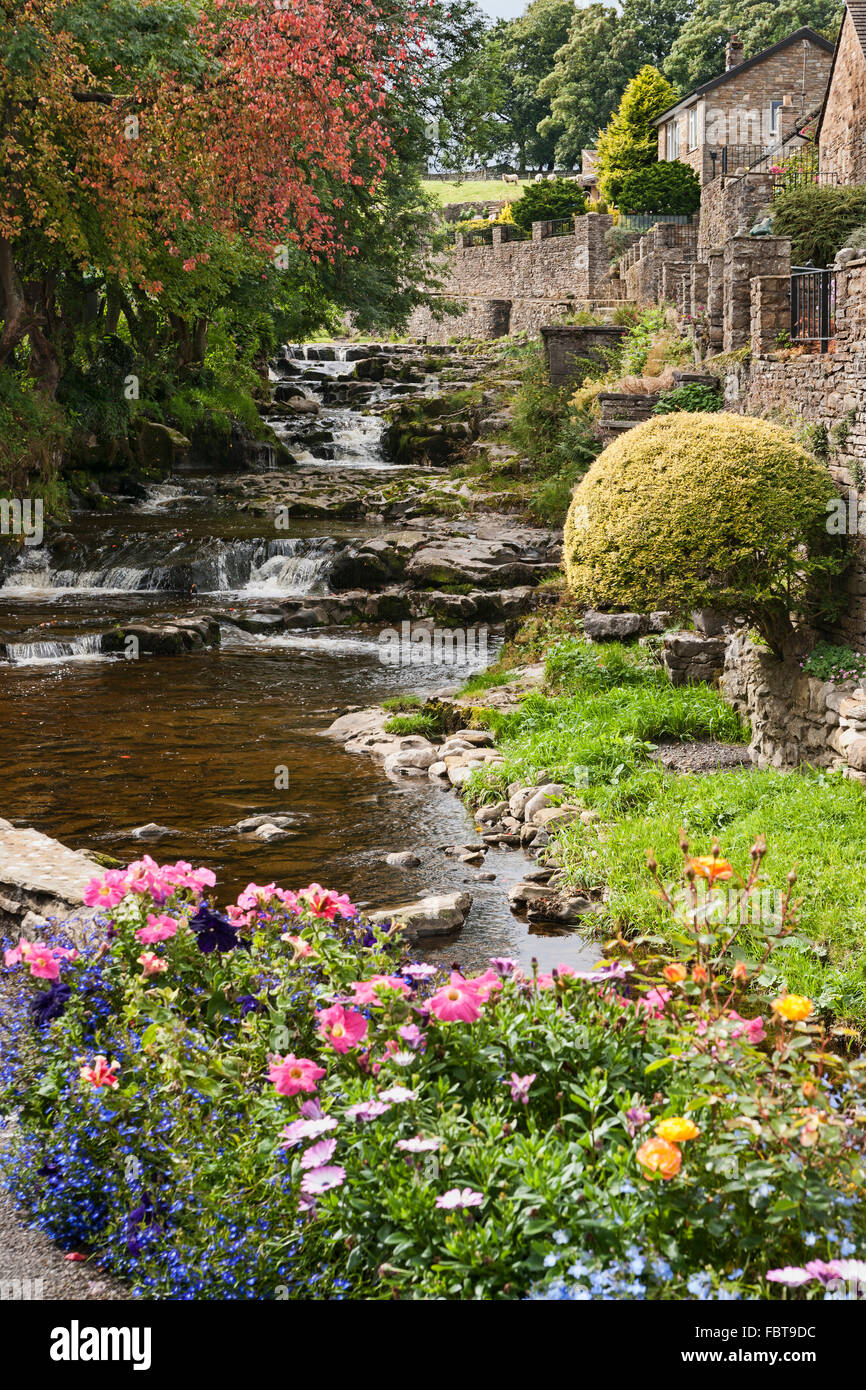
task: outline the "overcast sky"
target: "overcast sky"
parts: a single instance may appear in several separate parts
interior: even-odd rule
[[[528,0],[478,0],[479,5],[482,10],[494,19],[502,18],[507,19],[515,18],[522,13],[528,4]]]

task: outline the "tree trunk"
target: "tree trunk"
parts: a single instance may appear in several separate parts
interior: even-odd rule
[[[5,238],[0,238],[0,313],[3,319],[3,327],[0,333],[0,365],[5,363],[25,337],[34,319],[34,314],[28,303],[15,263],[11,243]]]

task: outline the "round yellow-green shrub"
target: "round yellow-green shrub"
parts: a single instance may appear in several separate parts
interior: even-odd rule
[[[622,435],[598,457],[575,491],[565,526],[564,553],[567,582],[578,600],[596,608],[637,610],[668,609],[682,613],[707,606],[748,617],[779,657],[790,649],[796,621],[821,624],[835,617],[846,599],[837,578],[849,562],[845,541],[828,531],[828,516],[837,493],[828,471],[787,430],[764,420],[725,413],[677,413],[655,418]]]

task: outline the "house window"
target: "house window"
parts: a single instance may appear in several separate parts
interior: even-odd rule
[[[698,147],[699,112],[697,106],[688,111],[688,145],[689,151],[695,151]]]
[[[781,135],[781,113],[784,103],[780,100],[772,100],[770,110],[770,135],[775,138]]]
[[[668,161],[673,161],[679,159],[679,126],[676,120],[668,123],[667,127],[666,146],[666,157]]]

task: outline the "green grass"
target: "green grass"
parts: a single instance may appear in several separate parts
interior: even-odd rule
[[[434,713],[415,713],[411,714],[396,715],[387,721],[384,727],[384,731],[389,734],[402,735],[420,735],[426,738],[434,739],[442,733],[441,718]]]
[[[498,797],[509,783],[555,780],[567,787],[566,797],[599,812],[600,820],[589,826],[577,823],[560,832],[557,857],[574,887],[607,887],[607,898],[598,929],[605,934],[618,927],[633,933],[673,930],[660,910],[645,860],[652,849],[666,881],[677,879],[681,865],[679,830],[685,829],[695,854],[707,854],[717,837],[725,857],[741,870],[748,869],[750,848],[760,834],[766,838],[765,885],[784,891],[789,870],[798,873],[797,895],[802,901],[797,936],[774,956],[770,967],[779,983],[813,998],[824,1009],[859,1026],[866,1025],[866,854],[863,789],[839,774],[807,769],[794,773],[745,769],[699,776],[672,776],[649,759],[654,746],[666,738],[744,742],[748,733],[738,717],[708,685],[673,688],[649,651],[634,645],[594,646],[573,638],[558,642],[548,652],[546,693],[530,695],[516,713],[486,715],[506,762],[501,766],[473,774],[468,793],[485,800]]]
[[[421,709],[425,702],[420,695],[408,693],[388,698],[382,701],[382,708],[390,712],[403,713]]]
[[[528,179],[523,181],[518,185],[505,183],[501,180],[467,180],[461,183],[450,181],[428,180],[423,183],[424,190],[442,204],[505,199],[512,200],[532,181]]]

